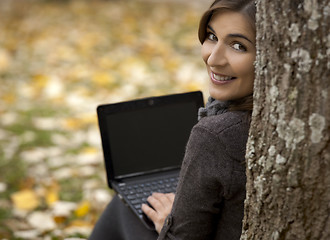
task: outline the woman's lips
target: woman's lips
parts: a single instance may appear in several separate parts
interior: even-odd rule
[[[221,75],[217,74],[213,72],[212,71],[210,75],[211,77],[211,81],[215,84],[219,85],[222,84],[226,84],[231,82],[236,79],[236,77]]]

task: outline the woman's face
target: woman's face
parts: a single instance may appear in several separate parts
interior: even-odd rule
[[[252,94],[253,90],[254,74],[254,63],[256,54],[255,41],[255,32],[249,24],[248,19],[240,13],[227,11],[215,14],[211,19],[207,27],[207,33],[206,38],[202,46],[202,57],[207,67],[208,73],[210,77],[210,85],[209,87],[210,95],[214,98],[222,101],[238,99],[246,96]]]

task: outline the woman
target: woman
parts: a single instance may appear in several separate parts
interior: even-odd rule
[[[254,64],[256,52],[255,45],[255,7],[254,0],[216,0],[201,18],[199,29],[199,39],[202,44],[202,57],[205,63],[209,76],[209,89],[210,97],[205,109],[200,109],[199,116],[200,120],[192,130],[187,146],[176,194],[167,194],[155,193],[147,199],[153,208],[143,204],[142,209],[149,218],[154,222],[159,239],[198,239],[202,240],[211,239],[240,239],[244,210],[245,188],[246,179],[245,172],[245,147],[248,135],[250,114],[252,110],[252,100],[254,76]],[[116,197],[106,210],[95,227],[90,239],[157,239],[157,233],[146,230],[140,223]]]

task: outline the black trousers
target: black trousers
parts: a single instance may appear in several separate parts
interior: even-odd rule
[[[137,217],[133,213],[119,198],[116,194],[100,217],[93,230],[89,240],[156,240],[158,236],[157,232],[148,230]]]

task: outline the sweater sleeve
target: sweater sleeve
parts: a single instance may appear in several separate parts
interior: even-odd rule
[[[176,196],[171,213],[167,218],[158,239],[160,240],[167,239],[187,239],[191,240],[198,239],[213,239],[215,235],[215,230],[218,221],[222,203],[229,191],[231,174],[230,157],[226,153],[226,147],[217,134],[213,133],[203,126],[196,125],[193,129],[187,145],[185,157],[183,161],[181,173]]]

